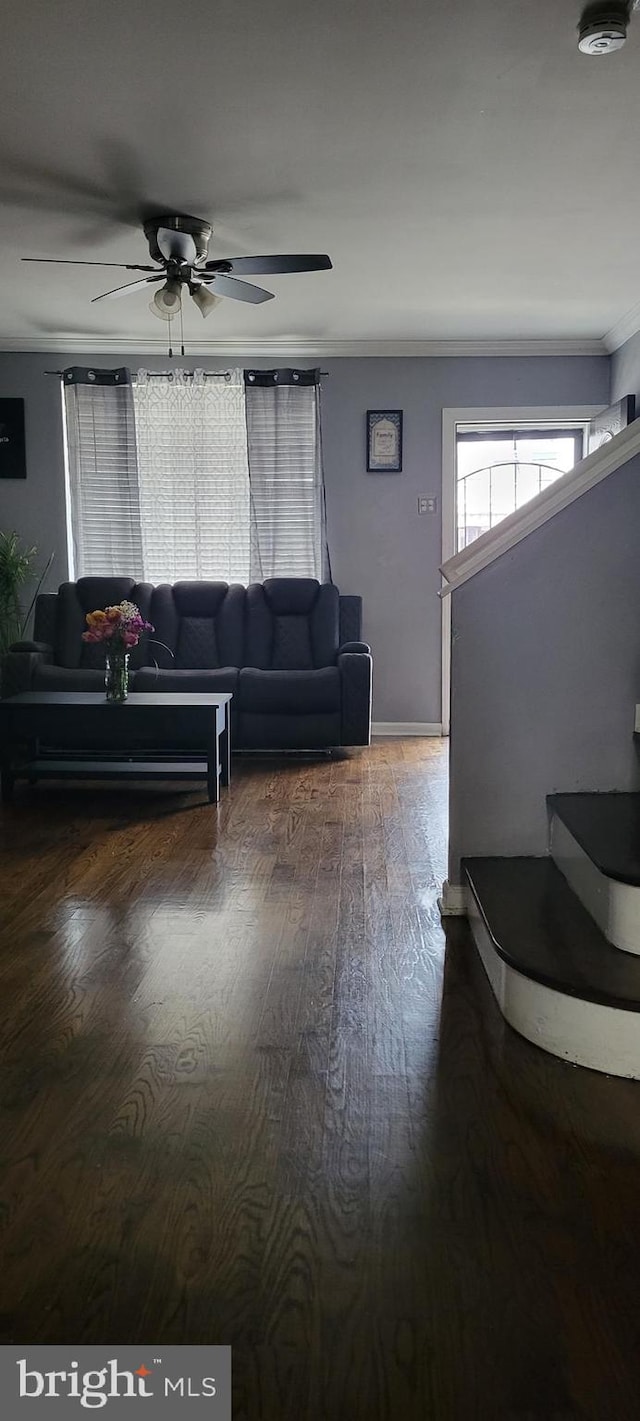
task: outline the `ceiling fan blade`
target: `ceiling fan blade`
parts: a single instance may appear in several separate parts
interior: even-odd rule
[[[157,272],[157,267],[133,264],[65,259],[41,258],[22,257],[21,261],[28,262],[56,264],[67,264],[115,267],[134,271]]]
[[[156,238],[158,248],[166,260],[173,260],[191,265],[197,260],[197,249],[193,237],[188,233],[159,226]]]
[[[274,293],[269,292],[255,285],[240,281],[221,273],[214,273],[205,275],[203,284],[212,289],[215,294],[250,303],[257,304],[273,299]]]
[[[230,258],[226,261],[209,261],[204,265],[206,270],[229,269],[231,274],[281,274],[331,269],[333,264],[327,255],[310,254],[312,255],[294,254],[292,255],[271,255]]]
[[[92,299],[92,304],[98,301],[109,298],[116,298],[127,293],[147,286],[156,282],[166,280],[166,273],[158,273],[153,276],[150,276],[137,281],[131,282],[117,288],[112,289]]]

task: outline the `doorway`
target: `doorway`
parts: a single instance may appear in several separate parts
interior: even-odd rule
[[[599,413],[601,406],[493,409],[443,409],[442,559],[443,563],[576,466],[587,451],[590,422]],[[442,598],[442,735],[449,734],[450,688],[450,598]]]

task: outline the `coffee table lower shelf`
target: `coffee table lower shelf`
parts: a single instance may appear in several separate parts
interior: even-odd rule
[[[0,701],[0,737],[1,791],[3,803],[11,800],[15,781],[20,778],[33,783],[43,778],[102,779],[159,779],[206,780],[209,801],[217,804],[221,787],[230,783],[230,757],[229,694],[132,694],[123,707],[108,706],[103,697],[92,693],[29,692]],[[163,754],[157,743],[176,744],[181,726],[204,745],[204,754]],[[74,726],[80,732],[94,732],[99,742],[111,742],[96,749],[76,750],[73,745]],[[20,755],[18,748],[26,742],[31,748],[31,755]],[[155,742],[153,747],[139,743],[150,738]],[[52,746],[43,755],[41,741]],[[57,749],[60,737],[64,737],[64,745]]]
[[[13,770],[13,777],[28,780],[68,778],[79,779],[149,779],[174,778],[188,780],[201,780],[207,778],[208,770],[207,761],[203,759],[193,759],[188,761],[170,760],[107,760],[98,759],[76,760],[48,757],[27,762],[21,767]]]

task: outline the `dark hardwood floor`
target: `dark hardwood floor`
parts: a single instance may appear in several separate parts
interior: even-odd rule
[[[444,870],[446,753],[440,741],[386,741],[333,761],[235,762],[232,787],[216,811],[192,788],[44,785],[20,788],[1,820],[1,1033],[0,1341],[9,1342],[227,1342],[233,1345],[235,1421],[563,1421],[630,1421],[640,1414],[640,1086],[579,1070],[542,1054],[503,1026],[463,922],[451,924],[447,952],[435,901]]]

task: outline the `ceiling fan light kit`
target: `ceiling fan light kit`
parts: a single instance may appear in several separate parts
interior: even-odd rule
[[[160,282],[164,283],[154,294],[148,308],[155,316],[167,321],[182,313],[182,287],[186,288],[204,318],[209,315],[224,297],[252,304],[260,304],[273,298],[274,294],[252,283],[237,279],[237,275],[301,273],[332,269],[332,262],[326,254],[267,255],[208,260],[208,247],[212,232],[211,223],[182,213],[150,218],[143,224],[151,258],[155,266],[127,263],[107,263],[80,261],[76,264],[119,266],[126,271],[150,273],[92,298],[94,302],[115,298]],[[75,264],[72,259],[44,258],[23,258],[23,260]]]
[[[179,313],[182,307],[181,296],[181,283],[179,279],[170,276],[164,285],[155,293],[152,304],[155,313],[164,319],[170,319]]]
[[[212,294],[203,283],[196,286],[190,285],[190,293],[195,304],[200,311],[203,318],[206,318],[221,302],[222,297]]]

